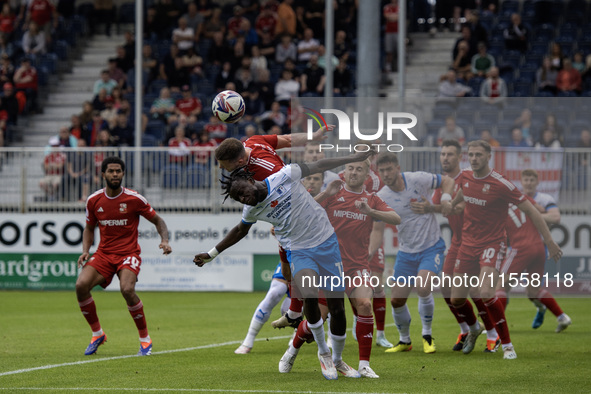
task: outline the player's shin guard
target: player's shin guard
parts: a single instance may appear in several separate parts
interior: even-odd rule
[[[373,311],[375,318],[376,329],[379,331],[384,331],[386,311],[386,298],[373,298]]]
[[[139,333],[140,338],[144,338],[148,337],[148,332],[147,325],[143,308],[143,304],[141,300],[135,305],[131,306],[128,305],[128,309],[135,323]]]
[[[451,302],[451,298],[444,298],[445,301],[448,307],[458,323],[459,324],[465,323],[464,318],[460,316],[457,310],[453,305]],[[466,302],[471,306],[470,302],[467,300]]]
[[[410,336],[410,328],[411,318],[410,313],[406,304],[404,306],[397,308],[393,308],[393,315],[395,323],[399,332],[399,338],[401,342],[407,343],[411,343]]]
[[[499,300],[502,304],[505,311],[508,304],[508,300],[507,293],[504,288],[503,290],[502,288],[496,290],[495,295]]]
[[[357,320],[356,333],[358,342],[359,350],[359,360],[363,360],[370,361],[371,350],[373,338],[373,329],[374,319],[372,315],[367,316],[363,316],[359,315]]]
[[[318,322],[314,323],[308,322],[308,326],[313,335],[318,347],[320,354],[325,354],[331,351],[326,344],[325,333],[322,318]],[[334,348],[334,341],[333,343],[333,350]],[[333,338],[334,340],[334,335]]]
[[[101,326],[96,311],[96,306],[94,301],[92,297],[90,297],[83,301],[79,302],[79,306],[82,313],[85,318],[90,326],[93,332],[97,332],[101,330]]]
[[[489,312],[491,318],[495,323],[496,329],[501,340],[501,344],[507,344],[511,343],[509,332],[508,325],[506,321],[504,310],[502,304],[497,297],[495,297],[484,303]]]
[[[483,322],[486,330],[487,330],[487,339],[492,340],[496,340],[498,335],[496,328],[496,326],[492,320],[488,309],[484,302],[481,298],[473,298],[474,303],[477,308],[479,316]],[[501,300],[498,299],[501,306],[502,306],[504,312],[504,306]]]
[[[433,295],[429,294],[428,296],[424,297],[419,296],[418,305],[418,309],[419,313],[422,323],[422,335],[432,335],[432,323],[435,306]]]
[[[341,336],[337,335],[335,335],[331,333],[332,345],[333,352],[332,355],[333,362],[338,365],[338,362],[342,360],[342,354],[345,346],[346,334]],[[372,323],[372,327],[373,329],[373,325]]]
[[[554,298],[547,290],[543,289],[538,293],[537,299],[553,313],[557,317],[563,314],[563,311]]]
[[[477,319],[472,306],[467,299],[461,306],[455,306],[459,316],[464,319],[464,320],[471,328],[477,321]]]
[[[306,342],[308,342],[315,337],[310,330],[308,326],[308,320],[303,320],[299,325],[292,343],[294,348],[298,349]]]

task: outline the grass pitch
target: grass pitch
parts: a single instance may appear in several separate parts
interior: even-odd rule
[[[414,348],[410,353],[386,354],[381,348],[373,347],[371,365],[381,379],[348,379],[341,377],[336,381],[326,381],[320,373],[315,344],[304,345],[290,374],[278,373],[278,362],[287,347],[290,331],[273,329],[265,324],[251,353],[246,356],[232,353],[244,338],[254,310],[264,293],[139,293],[144,303],[150,334],[154,342],[153,355],[149,357],[134,357],[140,347],[136,328],[119,293],[95,292],[94,297],[102,326],[108,336],[108,342],[93,356],[82,355],[91,337],[88,325],[81,315],[73,292],[0,292],[0,393],[40,392],[45,393],[84,392],[140,393],[151,392],[352,393],[406,393],[545,392],[589,392],[591,361],[590,329],[591,325],[590,300],[567,298],[557,300],[574,324],[561,334],[555,334],[555,318],[548,310],[544,326],[536,330],[530,329],[535,310],[527,299],[512,298],[507,313],[512,337],[518,356],[517,360],[502,360],[502,353],[484,354],[485,336],[481,336],[473,353],[468,355],[450,351],[458,334],[457,324],[441,298],[436,298],[433,334],[438,349],[436,354],[423,354],[416,298],[408,300],[412,318],[411,333]],[[356,368],[358,349],[349,332],[343,359]],[[397,331],[388,312],[386,333],[390,342],[397,342]],[[270,319],[280,316],[277,307]]]

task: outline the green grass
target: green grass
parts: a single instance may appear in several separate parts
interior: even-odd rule
[[[86,357],[82,354],[90,338],[90,330],[80,312],[73,292],[0,292],[0,392],[24,392],[31,388],[42,388],[41,393],[84,392],[109,392],[182,391],[319,392],[405,392],[409,393],[542,392],[590,392],[591,351],[590,336],[591,319],[589,299],[559,299],[560,304],[573,320],[573,325],[561,334],[554,334],[555,320],[549,311],[544,325],[537,330],[530,329],[535,310],[527,299],[511,298],[507,315],[518,360],[502,360],[502,353],[490,354],[482,353],[486,337],[481,337],[474,352],[468,355],[450,351],[458,332],[455,321],[442,300],[437,298],[433,333],[438,349],[437,354],[423,354],[420,333],[420,320],[416,311],[416,298],[409,301],[413,321],[411,331],[415,347],[410,353],[386,355],[381,348],[373,348],[371,365],[381,379],[352,379],[324,380],[320,373],[314,344],[304,346],[290,374],[280,374],[277,370],[278,361],[287,347],[286,330],[273,330],[268,324],[263,328],[252,352],[247,355],[235,355],[233,351],[244,337],[253,312],[264,293],[141,293],[155,352],[151,357],[109,358],[136,354],[139,347],[137,332],[120,293],[95,292],[94,296],[102,325],[108,336],[108,342],[99,348],[98,355]],[[357,367],[357,346],[349,334],[344,359],[352,366]],[[96,362],[42,369],[7,375],[2,374],[10,371],[90,360]],[[386,334],[393,343],[397,340],[397,332],[388,313]],[[227,345],[174,352],[167,351],[199,347],[235,341]],[[272,319],[280,314],[275,308]]]

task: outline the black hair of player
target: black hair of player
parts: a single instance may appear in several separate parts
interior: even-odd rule
[[[223,178],[220,181],[223,191],[222,196],[226,196],[225,197],[222,203],[224,203],[230,195],[230,192],[235,182],[246,180],[247,181],[252,181],[254,173],[249,171],[245,165],[236,169],[230,173],[230,176],[222,175]]]
[[[124,161],[120,158],[115,156],[109,156],[102,161],[101,168],[101,172],[104,173],[106,172],[109,163],[110,164],[118,164],[121,166],[122,172],[125,172],[125,165]]]

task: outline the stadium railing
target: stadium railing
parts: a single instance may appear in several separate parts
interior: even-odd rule
[[[0,212],[26,213],[39,212],[82,212],[85,206],[83,198],[104,186],[100,174],[100,164],[103,158],[109,155],[122,157],[127,165],[124,185],[143,194],[157,210],[165,212],[222,213],[236,213],[241,211],[241,205],[230,199],[223,202],[219,180],[223,175],[213,156],[213,148],[190,148],[182,150],[171,148],[151,148],[116,147],[99,149],[91,148],[0,148]],[[518,184],[519,172],[526,168],[533,168],[539,171],[541,183],[538,190],[555,194],[562,212],[574,214],[591,214],[591,150],[582,148],[548,149],[520,149],[500,148],[495,150],[491,164]],[[441,172],[438,148],[406,148],[398,157],[403,171],[425,171],[437,173]],[[60,185],[52,195],[44,191],[40,185],[45,175],[44,162],[48,155],[71,164],[74,171],[88,161],[88,171],[81,177],[75,178],[67,174],[67,170],[55,177]],[[302,150],[279,152],[287,163],[301,161]],[[462,168],[470,167],[465,156],[462,160]],[[134,176],[136,170],[140,171],[137,185]]]

